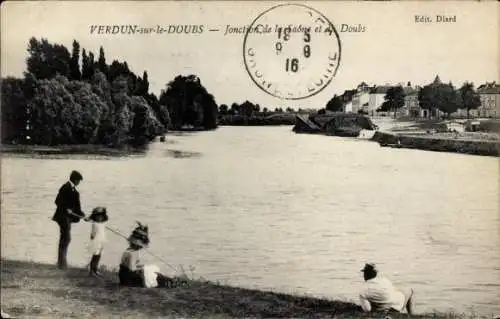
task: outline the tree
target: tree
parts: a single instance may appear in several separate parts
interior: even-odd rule
[[[431,115],[434,113],[435,105],[435,96],[434,98],[435,93],[433,88],[431,85],[427,85],[423,87],[422,88],[418,94],[419,106],[423,109],[429,110]]]
[[[481,105],[481,101],[479,95],[475,90],[474,87],[473,83],[471,83],[465,82],[459,90],[460,98],[460,108],[466,109],[467,113],[467,118],[469,118],[471,108],[472,109],[476,109]]]
[[[227,114],[228,110],[228,106],[225,104],[223,104],[219,106],[219,112],[222,116],[223,115]]]
[[[29,104],[32,114],[32,138],[34,143],[44,145],[73,144],[72,128],[79,110],[71,94],[66,88],[67,78],[60,76],[56,78],[40,80],[35,89],[35,93]]]
[[[101,114],[101,119],[100,124],[97,135],[98,135],[97,139],[101,144],[108,145],[112,143],[112,136],[115,130],[114,124],[115,106],[112,99],[111,90],[111,85],[104,74],[98,70],[92,78],[91,83],[92,88],[92,92],[99,96],[101,100],[105,103],[106,107]]]
[[[91,52],[86,53],[85,49],[83,49],[82,52],[82,80],[90,80],[94,74],[95,70],[97,69],[97,65],[95,61],[94,60],[94,54]]]
[[[389,88],[384,98],[385,99],[384,104],[385,102],[385,107],[383,104],[383,109],[394,110],[394,117],[396,118],[397,113],[397,109],[398,109],[404,106],[405,102],[405,94],[403,88],[400,86],[394,86]]]
[[[342,99],[338,96],[335,94],[330,101],[329,100],[326,106],[326,110],[328,110],[334,112],[341,111],[343,107]]]
[[[438,96],[439,100],[437,105],[439,110],[446,114],[449,119],[451,114],[457,111],[460,106],[460,96],[456,90],[451,82],[448,84],[444,84],[438,87]]]
[[[138,146],[143,145],[170,126],[178,127],[186,124],[205,129],[213,129],[217,127],[218,109],[214,96],[203,87],[199,78],[193,75],[177,77],[169,83],[158,99],[155,94],[149,94],[149,81],[147,71],[144,71],[142,78],[131,72],[126,61],[122,62],[114,61],[109,67],[105,62],[104,48],[100,47],[98,60],[94,61],[94,54],[82,48],[82,64],[80,70],[80,44],[74,39],[71,55],[63,45],[49,43],[46,39],[30,38],[28,46],[27,68],[24,79],[7,78],[2,80],[2,142],[25,142],[22,137],[29,131],[34,143],[45,145],[98,143],[113,146],[121,146],[128,142]]]
[[[255,105],[247,100],[245,102],[240,105],[239,110],[242,114],[248,117],[251,117],[254,112],[255,108]]]
[[[1,93],[1,137],[3,143],[20,142],[24,139],[26,127],[29,122],[29,110],[27,107],[27,100],[24,91],[25,84],[23,79],[8,77],[3,79],[2,78]]]
[[[446,113],[448,117],[458,109],[460,105],[460,96],[455,90],[452,83],[446,84],[442,83],[439,79],[439,77],[436,77],[436,80],[432,83],[425,86],[422,89],[419,93],[419,103],[422,108],[431,110],[431,115],[437,109],[444,113]]]
[[[38,79],[49,79],[55,77],[57,74],[68,77],[70,73],[70,64],[71,56],[67,48],[62,45],[55,44],[53,45],[48,42],[46,38],[39,41],[33,37],[29,40],[28,48],[27,71],[32,74]]]
[[[122,145],[129,142],[129,138],[128,134],[133,123],[133,114],[131,108],[131,98],[127,95],[128,89],[127,78],[124,76],[120,76],[114,80],[111,85],[111,91],[112,101],[114,105],[112,128],[111,144],[115,146]]]
[[[82,52],[82,67],[81,76],[82,80],[87,80],[91,78],[91,68],[90,61],[85,49],[83,49]]]
[[[91,79],[94,74],[94,72],[96,69],[96,63],[94,58],[95,58],[93,53],[91,52],[89,52],[88,57],[88,75],[87,79]]]
[[[99,56],[96,69],[99,69],[103,74],[107,75],[108,71],[108,67],[106,63],[105,55],[104,50],[102,46],[100,46],[99,52]]]
[[[146,99],[152,110],[155,116],[158,120],[162,126],[163,130],[169,127],[171,122],[170,117],[170,115],[167,106],[163,104],[161,104],[155,94],[154,95],[153,93],[148,95]]]
[[[211,130],[216,128],[217,127],[217,123],[218,111],[217,104],[212,94],[203,94],[202,96],[203,118],[202,122],[205,130]]]
[[[147,96],[147,95],[149,91],[149,86],[148,75],[147,71],[144,71],[143,76],[139,83],[140,83],[139,86],[138,95],[143,96]]]
[[[79,57],[80,47],[79,43],[75,40],[74,39],[73,43],[72,55],[71,56],[69,68],[70,66],[70,79],[75,80],[80,80],[81,78],[81,74],[79,62]]]
[[[161,104],[167,105],[171,119],[172,126],[176,128],[180,128],[185,125],[197,127],[203,127],[206,129],[211,129],[217,127],[217,105],[212,95],[208,93],[201,83],[200,79],[194,75],[183,76],[179,75],[167,84],[166,89],[161,92],[159,99]]]
[[[108,71],[108,80],[111,82],[115,80],[118,76],[127,76],[131,73],[126,62],[122,63],[116,60],[113,60],[112,64],[109,66]]]
[[[71,81],[66,86],[67,90],[72,94],[75,103],[74,110],[74,121],[71,129],[72,133],[73,142],[77,144],[93,144],[97,142],[99,138],[98,134],[101,123],[104,119],[103,114],[108,114],[108,106],[103,99],[92,91],[92,87],[90,83],[78,81]]]
[[[138,147],[146,144],[157,133],[156,131],[160,126],[156,118],[154,118],[150,112],[149,106],[144,98],[139,96],[135,96],[131,98],[131,102],[130,107],[133,112],[133,118],[130,130],[131,141],[133,145]]]
[[[240,106],[239,106],[236,102],[232,103],[229,113],[234,115],[235,114],[239,113],[240,111]]]

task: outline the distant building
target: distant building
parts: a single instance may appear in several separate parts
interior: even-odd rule
[[[424,117],[424,113],[419,104],[418,95],[420,87],[413,87],[409,81],[403,88],[405,95],[405,103],[399,112],[403,115],[413,117]]]
[[[353,96],[352,101],[352,112],[357,112],[361,110],[373,116],[375,112],[370,113],[369,110],[369,100],[370,92],[371,88],[364,82],[363,82],[356,88],[356,92]]]
[[[477,115],[481,117],[496,117],[500,116],[500,85],[495,82],[488,83],[489,82],[479,86],[477,89],[477,93],[479,94],[481,101],[481,106],[477,110]]]
[[[385,100],[385,96],[387,92],[391,86],[389,85],[386,85],[382,86],[376,86],[371,89],[369,93],[368,112],[371,115],[375,113],[381,106],[384,102]]]
[[[353,98],[357,91],[358,90],[355,89],[351,90],[345,90],[341,97],[344,106],[343,109],[344,113],[354,113],[358,111],[354,109],[353,104]]]

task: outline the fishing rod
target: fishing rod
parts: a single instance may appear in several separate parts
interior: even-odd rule
[[[176,272],[178,272],[178,270],[163,259],[157,255],[146,249],[145,250],[146,254],[147,253],[161,262]],[[120,232],[106,225],[105,228],[112,232],[113,233],[127,240],[128,240],[128,237],[127,237]],[[79,218],[82,218],[84,221],[89,222],[87,219],[72,212],[66,212],[69,213],[69,214]]]

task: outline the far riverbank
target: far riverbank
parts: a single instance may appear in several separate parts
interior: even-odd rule
[[[221,115],[219,118],[219,125],[230,126],[259,126],[282,125],[295,125],[296,121],[296,113],[279,113],[270,115],[262,114],[248,116],[239,114],[231,115]]]
[[[498,156],[500,153],[500,146],[499,141],[483,140],[473,139],[439,134],[419,135],[398,134],[381,132],[376,132],[372,139],[384,147],[403,148],[417,149],[424,150],[444,152],[451,152],[475,155],[492,156]]]
[[[8,144],[1,144],[0,149],[2,154],[13,154],[36,155],[91,155],[112,156],[116,156],[139,155],[143,154],[147,147],[139,148],[134,148],[129,146],[118,148],[113,148],[102,145],[85,144],[67,145],[54,146],[32,145],[16,144],[18,145]]]
[[[488,156],[498,156],[500,153],[500,137],[495,127],[496,123],[492,121],[485,121],[480,124],[484,126],[483,131],[473,132],[452,132],[446,131],[445,123],[438,121],[425,121],[417,122],[396,120],[392,123],[384,123],[386,126],[383,130],[375,132],[372,140],[377,142],[384,147],[417,149],[424,150]]]

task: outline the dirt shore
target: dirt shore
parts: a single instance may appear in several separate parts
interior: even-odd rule
[[[363,314],[359,306],[349,302],[321,299],[232,287],[200,280],[190,281],[188,286],[169,289],[161,288],[154,289],[119,287],[116,273],[103,270],[103,281],[89,276],[86,269],[72,268],[63,272],[52,265],[2,259],[1,264],[1,289],[2,311],[18,318],[149,318],[265,318],[386,318],[384,314]],[[470,315],[437,314],[421,315],[412,318],[480,318]],[[407,318],[407,315],[391,315],[391,318]]]

